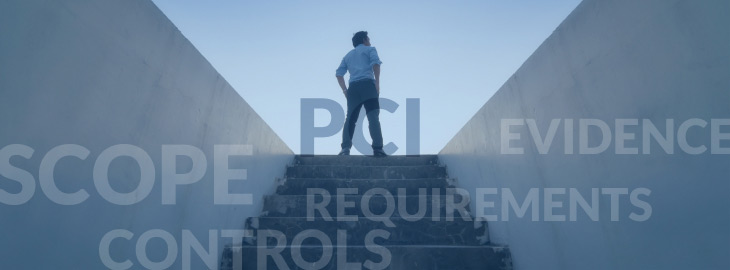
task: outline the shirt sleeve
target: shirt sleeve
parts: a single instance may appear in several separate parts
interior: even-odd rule
[[[370,65],[371,67],[374,65],[378,64],[378,65],[383,63],[380,60],[376,50],[375,47],[372,47],[369,54],[370,58]]]
[[[343,58],[340,65],[339,66],[336,71],[336,76],[343,76],[346,74],[347,70],[347,66],[344,58]]]

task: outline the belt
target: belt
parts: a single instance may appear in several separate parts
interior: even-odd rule
[[[370,82],[374,83],[374,79],[373,79],[365,78],[367,79],[362,79],[355,81],[350,82],[350,84],[359,83]]]

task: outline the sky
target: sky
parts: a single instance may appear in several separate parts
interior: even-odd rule
[[[295,153],[300,153],[300,115],[302,98],[322,98],[334,100],[345,109],[346,100],[337,83],[334,73],[342,58],[352,47],[351,37],[356,31],[368,30],[372,46],[376,47],[381,59],[380,97],[392,100],[400,106],[394,113],[382,111],[380,117],[385,143],[392,142],[399,148],[394,154],[403,155],[406,149],[406,98],[417,98],[420,104],[420,154],[437,154],[555,29],[578,4],[579,0],[548,1],[544,0],[416,1],[310,1],[296,0],[248,1],[152,0],[226,80],[270,126]],[[315,139],[315,154],[336,154],[340,151],[341,131],[337,135]],[[317,109],[315,113],[315,127],[327,126],[331,120],[327,110]],[[364,133],[370,142],[366,123]]]

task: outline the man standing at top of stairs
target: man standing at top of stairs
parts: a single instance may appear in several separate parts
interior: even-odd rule
[[[371,47],[370,40],[366,31],[361,31],[354,34],[352,38],[353,49],[345,55],[336,71],[336,78],[347,100],[347,110],[346,119],[344,125],[340,155],[349,155],[355,126],[361,109],[364,105],[369,124],[369,130],[372,140],[373,155],[377,157],[382,157],[387,156],[383,149],[383,141],[379,117],[379,90],[380,64],[382,63],[379,58],[375,47]],[[345,85],[344,74],[350,72],[349,84],[349,88]]]

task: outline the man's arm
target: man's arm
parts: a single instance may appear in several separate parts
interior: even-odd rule
[[[376,89],[379,95],[379,89],[380,65],[383,63],[380,60],[376,50],[375,47],[371,47],[371,49],[369,53],[370,61],[370,65],[372,66],[374,74],[375,79],[375,83]]]
[[[379,86],[380,68],[380,64],[375,64],[374,66],[373,64],[373,68],[375,79],[375,83],[376,89],[379,95]]]
[[[345,60],[344,56],[339,66],[336,71],[336,78],[346,98],[347,96],[347,88],[345,83],[344,76],[346,74],[347,70],[347,65],[345,61]]]
[[[338,83],[342,90],[346,98],[347,96],[347,89],[344,78],[343,76],[336,76]]]

